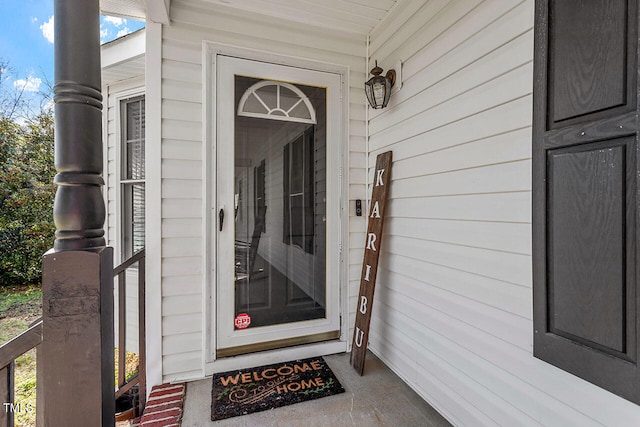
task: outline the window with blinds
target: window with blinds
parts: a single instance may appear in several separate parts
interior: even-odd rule
[[[145,102],[144,97],[137,97],[122,101],[121,107],[122,117],[122,166],[120,184],[121,182],[122,206],[122,253],[123,259],[129,258],[136,252],[144,248],[145,244]]]

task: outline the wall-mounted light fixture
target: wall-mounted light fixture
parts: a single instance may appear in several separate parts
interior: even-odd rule
[[[383,69],[378,66],[376,60],[376,64],[370,73],[374,76],[365,83],[365,91],[368,101],[372,108],[377,109],[381,109],[387,106],[390,97],[391,91],[396,79],[396,73],[394,69],[391,69],[387,71],[386,75],[382,76]]]

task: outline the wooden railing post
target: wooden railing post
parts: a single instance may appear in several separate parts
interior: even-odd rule
[[[131,391],[134,386],[138,385],[138,400],[136,410],[136,416],[142,415],[146,401],[146,350],[145,295],[145,250],[143,249],[132,256],[114,269],[113,275],[118,277],[118,283],[119,305],[118,309],[119,331],[118,346],[119,350],[118,365],[118,388],[115,393],[116,399]],[[126,367],[126,360],[124,352],[126,345],[126,277],[127,269],[137,264],[138,275],[138,339],[139,359],[138,374],[126,381],[125,371]]]
[[[117,379],[118,389],[124,385],[126,376],[126,332],[127,326],[126,311],[126,270],[117,274],[118,280],[118,362],[118,377]]]
[[[44,421],[44,413],[46,412],[45,405],[43,385],[44,382],[42,369],[38,368],[36,364],[36,427],[41,427],[45,426]],[[36,348],[36,363],[42,363],[43,358],[42,351],[42,346],[38,345]]]
[[[105,208],[102,196],[103,179],[102,136],[102,111],[99,20],[99,0],[54,0],[55,28],[55,97],[55,165],[58,172],[54,180],[57,185],[53,216],[56,227],[54,248],[43,257],[43,327],[42,360],[38,360],[38,369],[42,369],[43,397],[45,403],[44,426],[115,426],[114,376],[113,283],[113,249],[105,246],[104,232]]]
[[[14,364],[13,362],[0,370],[0,404],[2,405],[0,408],[0,427],[14,427],[14,409],[13,405],[15,404],[14,397]]]
[[[146,295],[146,257],[142,257],[139,263],[138,274],[138,332],[139,354],[139,409],[140,413],[137,415],[142,415],[141,413],[144,409],[146,405],[146,311],[145,307]]]
[[[15,360],[28,351],[39,345],[42,341],[42,322],[38,320],[22,333],[1,346],[0,347],[0,427],[13,427],[14,414],[17,412],[28,412],[36,409],[26,402],[15,401]],[[39,426],[44,424],[38,423]]]

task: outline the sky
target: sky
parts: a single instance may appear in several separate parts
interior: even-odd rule
[[[0,0],[0,62],[8,65],[9,70],[2,70],[0,85],[4,88],[20,89],[24,88],[25,93],[35,98],[38,92],[46,89],[47,80],[53,87],[54,73],[53,0]],[[101,16],[101,42],[107,42],[145,26],[143,22],[121,18]]]

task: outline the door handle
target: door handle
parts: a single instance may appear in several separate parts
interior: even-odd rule
[[[224,217],[224,210],[222,207],[219,212],[219,231],[222,231],[223,227]]]

